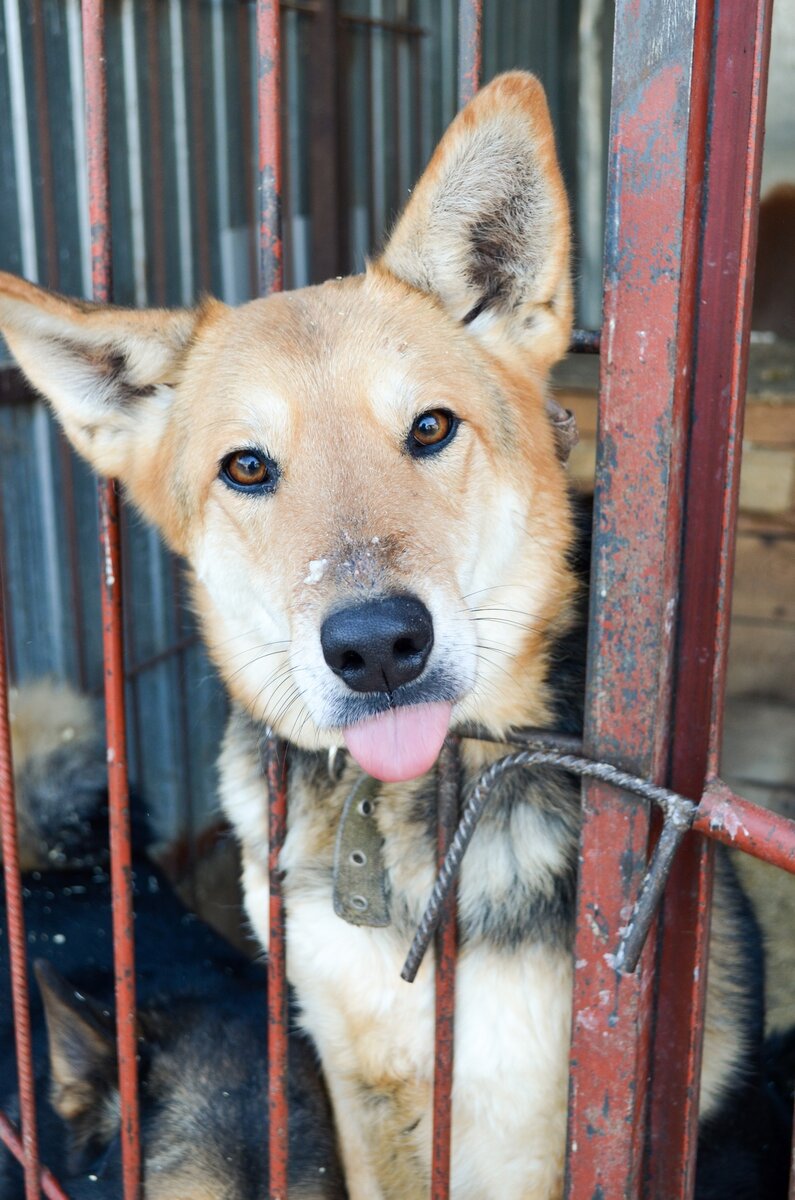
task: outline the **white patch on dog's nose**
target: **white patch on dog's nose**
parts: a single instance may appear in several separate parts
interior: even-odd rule
[[[304,580],[304,584],[316,584],[321,581],[325,573],[329,559],[323,558],[322,559],[312,560],[308,563],[308,573]]]

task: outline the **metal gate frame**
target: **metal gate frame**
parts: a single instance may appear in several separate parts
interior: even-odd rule
[[[602,351],[585,745],[586,753],[673,788],[697,803],[693,825],[674,863],[657,929],[633,974],[618,970],[614,952],[639,891],[656,831],[648,805],[605,783],[585,783],[579,877],[566,1200],[688,1200],[693,1190],[714,839],[795,873],[795,824],[735,796],[718,776],[771,15],[769,0],[618,0],[616,10],[602,336],[577,331],[573,349]],[[139,1198],[141,1165],[135,1033],[135,980],[124,708],[118,500],[112,481],[99,486],[115,965],[124,1200]],[[67,1200],[66,1193],[38,1159],[22,892],[17,849],[3,629],[0,610],[0,799],[22,1131],[0,1112],[0,1137],[24,1166],[26,1199]],[[269,957],[270,1197],[285,1200],[287,1179],[286,986],[279,854],[286,827],[285,759],[272,742],[265,762],[270,796],[271,953]],[[260,283],[263,294],[282,287],[279,0],[257,0],[260,220]],[[82,0],[94,296],[102,302],[112,298],[103,0]],[[432,1200],[448,1198],[456,926],[449,909],[437,943],[437,1019]],[[480,81],[482,0],[460,0],[459,99],[468,100]],[[454,739],[449,740],[440,771],[440,858],[448,844],[457,794]]]

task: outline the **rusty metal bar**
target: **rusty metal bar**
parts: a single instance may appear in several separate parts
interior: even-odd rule
[[[15,1126],[6,1115],[0,1112],[0,1139],[23,1167],[26,1165],[26,1154],[23,1140]],[[48,1168],[42,1166],[39,1170],[39,1181],[40,1189],[49,1200],[70,1200]],[[38,1188],[35,1194],[38,1199],[39,1193]]]
[[[124,1200],[137,1200],[140,1193],[141,1158],[138,1088],[133,897],[124,695],[121,571],[118,499],[113,481],[107,480],[98,484],[101,564],[101,592],[107,745],[116,1021]],[[93,295],[96,301],[109,303],[112,292],[111,244],[104,0],[82,0],[83,32]]]
[[[703,151],[706,175],[698,300],[689,319],[696,329],[692,371],[693,387],[683,551],[677,691],[673,725],[672,786],[690,796],[700,796],[706,779],[716,774],[722,724],[747,363],[771,13],[771,0],[757,0],[749,5],[718,4],[705,36],[714,48],[711,72],[704,70],[704,88],[711,78],[710,123]],[[689,836],[676,860],[664,903],[649,1142],[649,1194],[659,1200],[687,1199],[693,1194],[698,1128],[698,1102],[706,992],[713,856],[710,842]],[[754,853],[775,851],[777,864],[795,870],[795,856],[785,850],[793,830],[773,814],[761,814],[718,782],[712,782],[699,806],[695,828]],[[701,214],[694,203],[693,222]]]
[[[287,813],[287,776],[286,745],[272,736],[267,739],[264,749],[264,770],[267,780],[269,804],[269,912],[268,991],[269,1147],[269,1200],[287,1200],[288,1172],[288,1092],[287,994],[284,902],[282,898],[280,857],[286,833]]]
[[[287,810],[287,775],[286,746],[273,736],[266,740],[264,765],[268,783],[269,869],[268,1026],[269,1088],[269,1200],[286,1200],[288,1177],[288,1066],[285,919],[279,860],[286,832]],[[262,296],[283,288],[282,200],[281,75],[281,14],[279,0],[257,0],[256,13],[258,145],[259,160],[259,286]]]
[[[22,1163],[24,1171],[26,1200],[38,1200],[40,1174],[35,1095],[35,1074],[32,1054],[27,948],[17,834],[17,826],[8,702],[8,684],[6,666],[6,644],[2,590],[0,585],[0,825],[7,911],[9,954],[19,1099],[22,1129]]]
[[[431,1200],[448,1200],[450,1193],[450,1174],[454,1037],[455,981],[457,946],[457,924],[456,895],[453,891],[444,907],[436,934],[435,990],[435,1054],[431,1183]],[[438,765],[437,868],[441,868],[457,826],[461,777],[458,737],[451,737],[445,742]]]
[[[460,109],[471,100],[480,87],[482,74],[482,20],[483,0],[459,0],[458,27],[459,36],[458,91],[458,105]]]
[[[279,0],[258,0],[256,5],[258,134],[260,203],[259,224],[259,277],[260,293],[264,295],[283,288],[283,253],[281,221],[282,163],[281,130],[281,41]]]
[[[616,4],[605,272],[604,335],[601,359],[600,430],[595,507],[585,749],[592,758],[610,759],[636,774],[659,781],[666,767],[679,561],[686,396],[679,341],[698,275],[685,200],[692,195],[691,120],[696,25],[702,5],[686,0],[672,9],[666,0],[621,0]],[[614,949],[634,904],[646,867],[651,826],[647,807],[600,783],[585,785],[577,913],[566,1195],[571,1199],[598,1195],[635,1200],[642,1181],[652,1009],[652,937],[634,975],[618,972]]]
[[[790,873],[795,873],[795,822],[751,802],[736,794],[721,780],[717,778],[709,781],[696,812],[693,830],[721,843],[740,850]]]

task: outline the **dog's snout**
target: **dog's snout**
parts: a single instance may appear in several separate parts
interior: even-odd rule
[[[342,609],[326,618],[320,632],[322,650],[327,664],[351,689],[360,692],[392,692],[399,686],[415,679],[422,673],[433,645],[433,625],[431,614],[420,600],[412,596],[395,596],[369,601]]]

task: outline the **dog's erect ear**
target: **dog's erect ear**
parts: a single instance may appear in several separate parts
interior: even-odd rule
[[[451,124],[412,195],[378,264],[416,289],[437,297],[455,319],[469,324],[496,349],[501,338],[533,351],[545,366],[565,352],[570,335],[571,289],[569,270],[569,213],[544,92],[538,80],[525,72],[511,72],[497,78],[476,95]]]
[[[112,1019],[105,1017],[98,1005],[78,992],[46,960],[36,960],[34,968],[44,1007],[49,1047],[52,1105],[60,1117],[72,1125],[79,1138],[81,1127],[96,1130],[103,1124],[102,1111],[109,1109],[108,1101],[116,1089],[116,1064],[115,1037]]]
[[[0,272],[0,329],[28,380],[50,401],[73,444],[100,473],[127,478],[129,464],[157,442],[180,365],[200,314],[191,310],[126,310],[65,299],[6,273]]]

